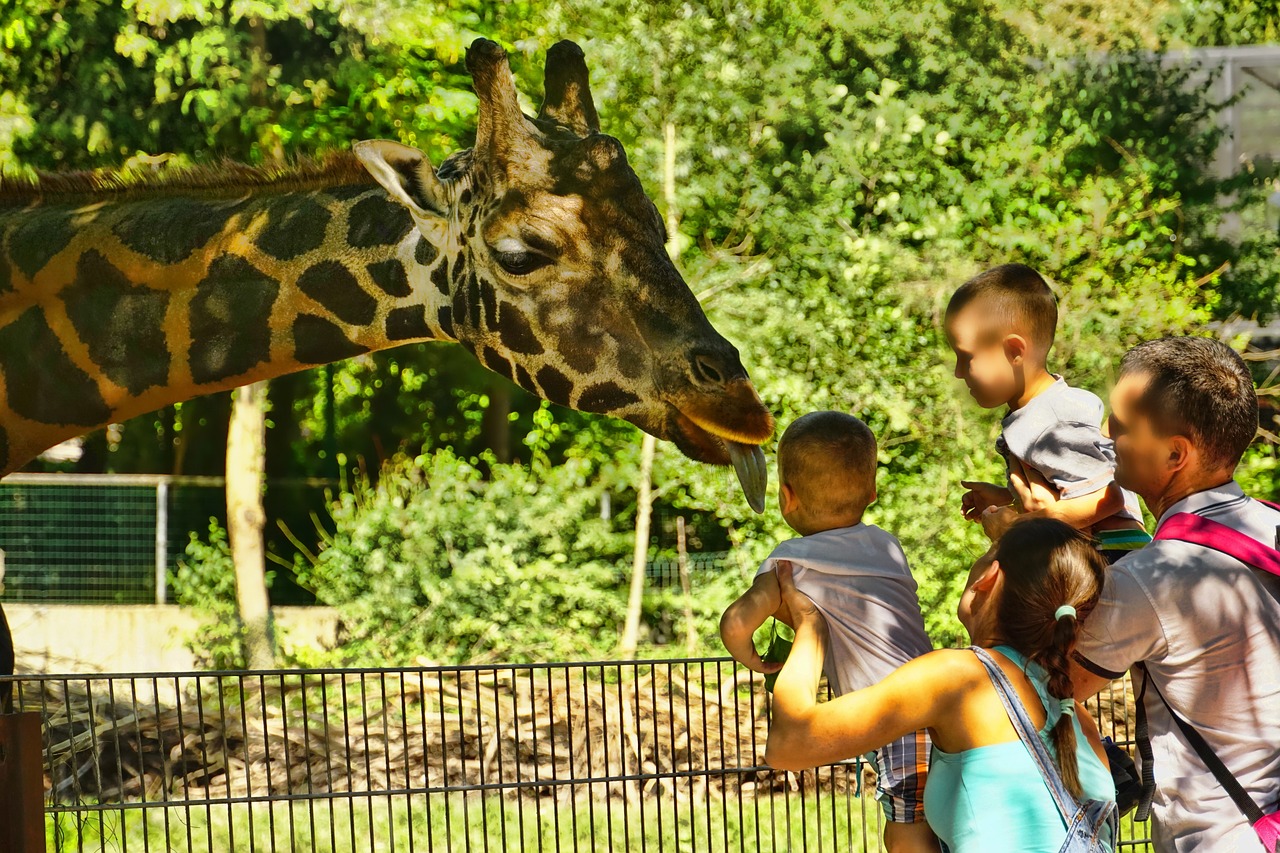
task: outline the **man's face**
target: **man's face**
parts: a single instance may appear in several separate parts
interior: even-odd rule
[[[1115,444],[1116,462],[1115,478],[1118,484],[1144,497],[1161,494],[1175,472],[1168,465],[1171,455],[1170,437],[1163,435],[1140,404],[1141,398],[1148,385],[1149,377],[1141,374],[1124,374],[1110,392],[1110,414],[1104,430]]]
[[[983,314],[981,304],[970,304],[946,320],[947,339],[956,357],[955,376],[964,381],[974,399],[984,408],[993,408],[1006,404],[1017,395],[1017,374],[1004,339]]]

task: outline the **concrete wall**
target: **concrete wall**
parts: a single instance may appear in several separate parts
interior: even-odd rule
[[[193,612],[175,605],[53,605],[4,602],[4,609],[14,638],[18,673],[161,672],[188,672],[196,670],[195,659],[187,644],[197,637],[201,624]],[[306,646],[325,648],[335,645],[337,614],[329,607],[274,607],[278,646],[285,650]]]

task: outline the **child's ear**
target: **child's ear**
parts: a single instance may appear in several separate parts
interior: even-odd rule
[[[1018,364],[1026,357],[1029,347],[1027,340],[1019,334],[1010,334],[1005,337],[1004,342],[1004,348],[1006,356],[1011,363]]]
[[[795,493],[788,483],[781,481],[779,490],[780,500],[780,510],[786,514],[792,511],[797,502]]]

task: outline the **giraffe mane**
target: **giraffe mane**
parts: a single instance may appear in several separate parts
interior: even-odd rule
[[[184,190],[205,195],[229,196],[255,189],[267,189],[277,192],[302,191],[354,184],[375,184],[374,178],[350,151],[335,151],[316,158],[300,158],[292,162],[252,166],[228,160],[213,164],[201,164],[186,168],[130,169],[111,169],[65,172],[40,172],[33,177],[0,174],[0,207],[49,200],[63,200],[78,197],[95,201],[165,195]]]

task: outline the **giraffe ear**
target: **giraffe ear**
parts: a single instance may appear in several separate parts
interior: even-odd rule
[[[417,218],[444,215],[448,209],[447,192],[426,155],[418,149],[388,140],[366,140],[354,143],[353,152],[374,178],[394,199],[407,207]]]
[[[579,136],[585,136],[599,131],[599,120],[589,86],[589,77],[583,51],[575,42],[564,40],[552,46],[547,52],[544,77],[546,92],[537,117],[567,127]]]

